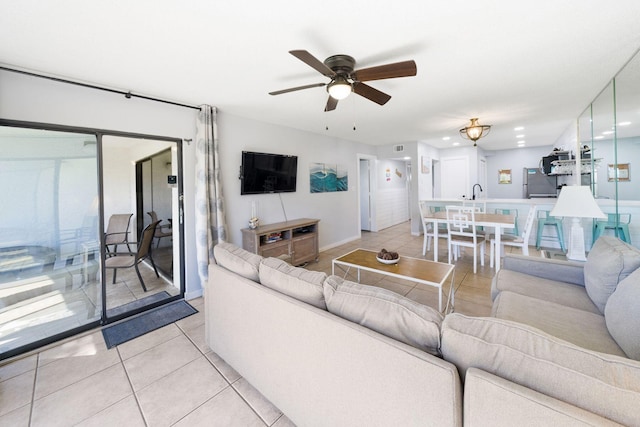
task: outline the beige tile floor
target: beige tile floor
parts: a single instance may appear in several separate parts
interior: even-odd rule
[[[209,348],[205,342],[203,300],[199,298],[189,302],[200,312],[107,351],[101,332],[97,330],[64,341],[0,365],[0,426],[110,426],[170,426],[291,426],[291,421]],[[359,240],[322,252],[317,263],[310,263],[307,268],[331,273],[331,259],[359,247],[376,250],[384,247],[405,256],[422,257],[422,237],[411,236],[409,224],[404,223],[376,233],[364,233]],[[476,316],[490,315],[490,286],[494,271],[488,267],[488,255],[484,266],[474,276],[471,253],[464,253],[455,268],[455,311]],[[415,300],[436,307],[438,294],[433,288],[373,274],[363,274],[360,281],[392,290]],[[441,261],[446,261],[446,244],[441,240]],[[433,253],[427,252],[426,259],[432,259]]]

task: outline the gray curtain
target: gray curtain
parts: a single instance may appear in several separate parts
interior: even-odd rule
[[[203,105],[197,119],[196,147],[195,212],[196,251],[199,275],[203,286],[208,277],[208,265],[213,256],[213,247],[220,241],[226,241],[227,235],[222,186],[220,178],[220,167],[219,148],[216,117],[218,110],[208,105]]]

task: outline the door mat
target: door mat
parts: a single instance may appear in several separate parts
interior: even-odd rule
[[[170,293],[163,291],[158,293],[124,304],[120,306],[109,309],[107,309],[107,317],[116,317],[116,316],[154,303],[165,299],[170,298]]]
[[[107,327],[102,330],[104,339],[108,349],[123,343],[191,315],[199,312],[184,300],[178,300],[156,308],[112,326]]]

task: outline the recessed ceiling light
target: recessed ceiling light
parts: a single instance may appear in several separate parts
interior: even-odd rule
[[[520,127],[516,127],[515,126],[514,131],[519,131],[524,130],[524,127],[522,126],[518,126]]]
[[[604,136],[595,136],[594,139],[599,139],[597,140],[601,139],[604,139]]]
[[[520,135],[516,135],[516,138],[523,138],[526,136],[523,134],[518,134]]]
[[[453,146],[457,146],[461,144],[459,142],[455,142],[454,141]]]
[[[516,142],[520,145],[523,145],[527,142],[524,140],[520,140]]]
[[[402,159],[406,160],[411,160],[411,157],[409,156],[407,156]]]
[[[604,135],[609,135],[614,133],[614,131],[605,131],[601,133]]]
[[[626,122],[621,122],[617,125],[622,126],[627,126],[631,124],[631,122],[629,121],[624,121]]]
[[[444,141],[450,140],[450,137],[448,136],[446,136],[442,138]]]

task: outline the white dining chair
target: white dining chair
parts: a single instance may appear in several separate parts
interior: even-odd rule
[[[419,201],[419,208],[421,220],[423,228],[424,239],[423,240],[423,247],[422,256],[426,255],[427,250],[431,250],[431,242],[433,238],[434,234],[433,229],[433,223],[425,220],[425,217],[430,213],[427,201]]]
[[[451,263],[452,254],[456,262],[458,258],[460,247],[468,247],[473,249],[474,265],[474,275],[477,271],[478,248],[480,252],[480,261],[482,266],[484,266],[485,245],[486,240],[484,236],[477,233],[475,219],[476,210],[472,207],[456,206],[446,206],[448,238],[448,262]]]
[[[528,246],[529,239],[536,216],[537,206],[533,204],[528,213],[524,229],[521,235],[517,236],[509,234],[501,234],[501,248],[495,248],[495,237],[492,235],[490,239],[490,267],[494,267],[494,258],[499,263],[504,251],[504,247],[507,246],[517,247],[521,248],[523,255],[528,256],[529,254]],[[497,257],[495,255],[497,251],[499,251]]]

